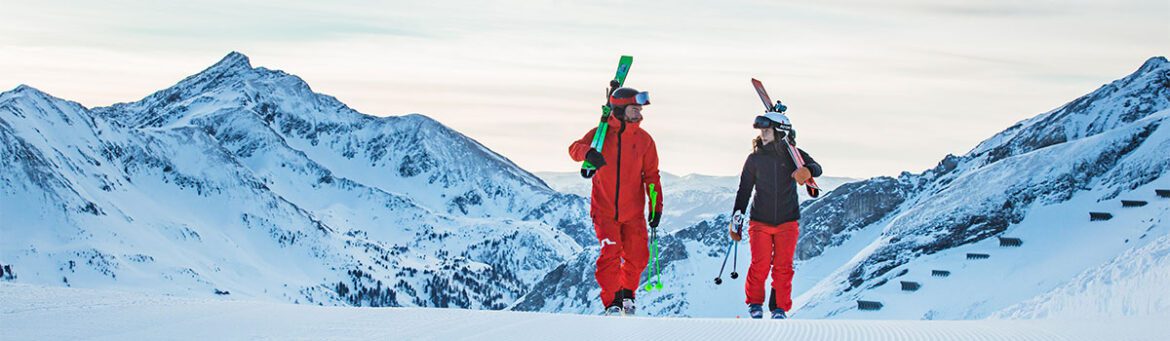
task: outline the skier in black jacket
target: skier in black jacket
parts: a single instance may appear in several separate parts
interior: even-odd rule
[[[743,168],[734,208],[730,237],[737,241],[741,239],[741,228],[749,197],[754,187],[755,193],[750,214],[749,238],[752,257],[745,284],[746,300],[751,318],[763,318],[764,283],[770,271],[772,276],[772,287],[769,308],[774,319],[783,319],[791,308],[791,283],[793,276],[793,257],[799,233],[798,221],[800,217],[797,187],[822,174],[821,166],[808,154],[802,150],[797,150],[806,164],[798,169],[788,149],[786,140],[795,136],[787,117],[777,112],[770,112],[756,118],[754,127],[760,130],[760,136],[753,140],[753,151],[748,157]]]

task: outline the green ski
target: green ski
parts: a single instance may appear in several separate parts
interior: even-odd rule
[[[615,90],[623,85],[632,64],[632,56],[621,56],[615,77],[610,83],[606,93],[606,104],[602,106],[602,115],[591,144],[591,147],[601,153],[608,128],[608,120],[611,114],[612,106],[609,102],[610,94]],[[596,172],[596,168],[587,161],[584,161],[581,168],[581,175],[585,178],[591,178]]]

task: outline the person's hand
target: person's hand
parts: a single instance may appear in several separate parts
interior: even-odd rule
[[[741,234],[742,230],[743,219],[744,221],[743,213],[738,211],[733,214],[731,224],[729,228],[729,235],[731,239],[738,242],[743,238]]]
[[[729,237],[733,240],[737,242],[741,240],[742,238],[741,234],[740,234],[734,226],[732,226],[729,230]]]
[[[811,173],[807,167],[801,167],[792,173],[793,179],[800,185],[804,185],[812,178]]]
[[[653,212],[648,220],[649,225],[651,228],[655,228],[659,226],[661,219],[662,212]]]
[[[592,148],[587,151],[584,159],[596,168],[594,169],[598,169],[607,164],[603,156],[600,152],[593,148]]]

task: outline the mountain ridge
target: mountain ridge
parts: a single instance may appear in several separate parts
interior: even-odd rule
[[[233,52],[209,68],[138,101],[90,109],[57,98],[26,85],[0,95],[0,131],[5,141],[5,167],[23,171],[5,174],[0,184],[6,242],[0,242],[4,264],[13,264],[19,280],[52,285],[96,287],[124,286],[184,295],[210,295],[222,291],[245,297],[336,305],[445,306],[498,309],[526,291],[543,270],[578,250],[585,204],[581,198],[555,193],[542,181],[482,145],[421,114],[381,119],[358,113],[329,96],[313,93],[304,81],[282,72],[253,67],[244,55]],[[343,129],[365,134],[361,139],[337,139]],[[495,167],[479,179],[459,175]],[[427,144],[430,139],[443,139],[443,150]],[[443,174],[445,166],[459,168],[461,174]],[[387,172],[361,171],[372,166]]]

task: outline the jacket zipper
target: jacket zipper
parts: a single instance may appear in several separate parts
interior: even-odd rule
[[[619,212],[620,187],[621,177],[621,168],[622,140],[622,136],[626,127],[626,121],[622,121],[618,132],[617,141],[617,165],[616,173],[617,171],[614,201],[615,211],[614,220],[618,222]]]
[[[776,168],[777,176],[775,183],[775,192],[776,196],[773,201],[773,209],[772,213],[777,215],[772,218],[774,220],[778,220],[779,216],[779,208],[778,203],[780,199],[778,194],[781,193],[780,188],[781,179],[782,174],[781,165],[778,163],[773,163]],[[775,152],[778,158],[782,159],[782,156],[778,149],[780,147],[776,144],[780,142],[774,142],[774,148],[773,152]]]

